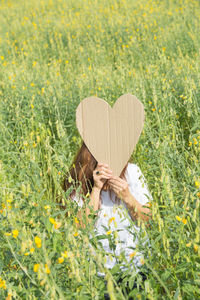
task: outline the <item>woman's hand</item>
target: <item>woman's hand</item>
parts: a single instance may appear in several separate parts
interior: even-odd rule
[[[124,180],[119,177],[113,176],[112,178],[108,180],[108,183],[111,188],[119,198],[120,198],[126,202],[126,199],[130,199],[129,198],[131,194],[129,190],[128,184],[127,181]]]
[[[100,190],[101,190],[106,180],[110,179],[112,176],[112,172],[109,168],[107,164],[98,164],[96,168],[93,172],[94,186]],[[96,173],[97,171],[97,175]]]

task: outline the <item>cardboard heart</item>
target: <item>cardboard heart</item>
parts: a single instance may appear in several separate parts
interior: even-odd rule
[[[89,150],[98,162],[99,163],[104,163],[108,164],[114,175],[118,177],[128,161],[139,139],[144,123],[144,106],[136,97],[130,94],[126,94],[119,97],[112,108],[105,100],[93,96],[82,100],[76,110],[76,124],[79,132],[82,138]]]

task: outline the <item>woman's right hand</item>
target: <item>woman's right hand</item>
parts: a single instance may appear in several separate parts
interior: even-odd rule
[[[107,164],[98,164],[96,168],[93,172],[94,186],[100,190],[101,190],[106,180],[112,178],[112,172],[109,168]],[[99,174],[96,174],[96,172],[99,172]]]

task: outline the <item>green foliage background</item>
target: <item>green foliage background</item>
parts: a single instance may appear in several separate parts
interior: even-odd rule
[[[0,1],[1,36],[0,41],[0,162],[0,299],[102,299],[107,287],[111,299],[123,299],[120,289],[112,289],[115,278],[114,272],[106,271],[109,284],[106,288],[97,275],[97,268],[103,268],[104,253],[99,253],[98,258],[93,258],[88,249],[88,232],[77,228],[75,219],[78,208],[69,201],[67,193],[63,195],[70,217],[66,218],[63,211],[56,204],[55,198],[57,193],[62,193],[60,186],[61,181],[65,176],[81,141],[75,125],[75,109],[82,99],[94,95],[104,99],[113,105],[117,98],[126,93],[134,94],[145,106],[145,126],[137,146],[132,156],[133,161],[139,165],[144,175],[153,198],[152,209],[153,218],[151,226],[146,229],[151,245],[151,249],[139,247],[144,256],[143,268],[147,268],[150,274],[142,293],[137,289],[133,291],[135,299],[183,299],[200,299],[200,223],[199,219],[200,179],[199,154],[200,150],[200,101],[199,78],[200,47],[199,30],[200,2],[196,0],[165,0],[161,1],[135,0],[107,0],[91,1],[75,0],[11,1]],[[124,273],[126,281],[133,282],[134,277],[139,282],[139,277],[130,270]],[[41,240],[41,248],[37,247],[34,239],[37,235]],[[60,264],[58,259],[65,250],[68,254]],[[38,272],[34,272],[34,267],[39,264]],[[54,225],[60,223],[60,227],[56,229]]]

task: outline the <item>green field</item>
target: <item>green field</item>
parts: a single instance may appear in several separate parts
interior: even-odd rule
[[[200,49],[200,2],[196,0],[106,0],[65,0],[45,0],[41,1],[1,0],[0,5],[0,222],[0,299],[102,299],[106,289],[112,299],[124,299],[120,288],[113,289],[115,273],[119,266],[112,272],[103,269],[104,254],[99,252],[97,258],[93,257],[88,248],[89,235],[93,227],[92,222],[86,230],[76,228],[76,218],[77,208],[63,191],[60,186],[81,142],[75,123],[75,111],[80,101],[87,97],[97,96],[106,100],[111,105],[123,94],[132,93],[145,105],[145,125],[131,160],[141,168],[153,198],[151,226],[142,229],[148,234],[151,247],[139,245],[138,249],[144,257],[142,268],[149,270],[149,277],[142,292],[134,290],[134,299],[200,299],[200,221],[199,217],[200,191]],[[70,214],[68,218],[56,202],[56,194],[61,194]],[[107,288],[97,274],[98,269],[106,271],[108,282]],[[138,283],[140,278],[130,271],[125,272],[125,280],[137,278]]]

